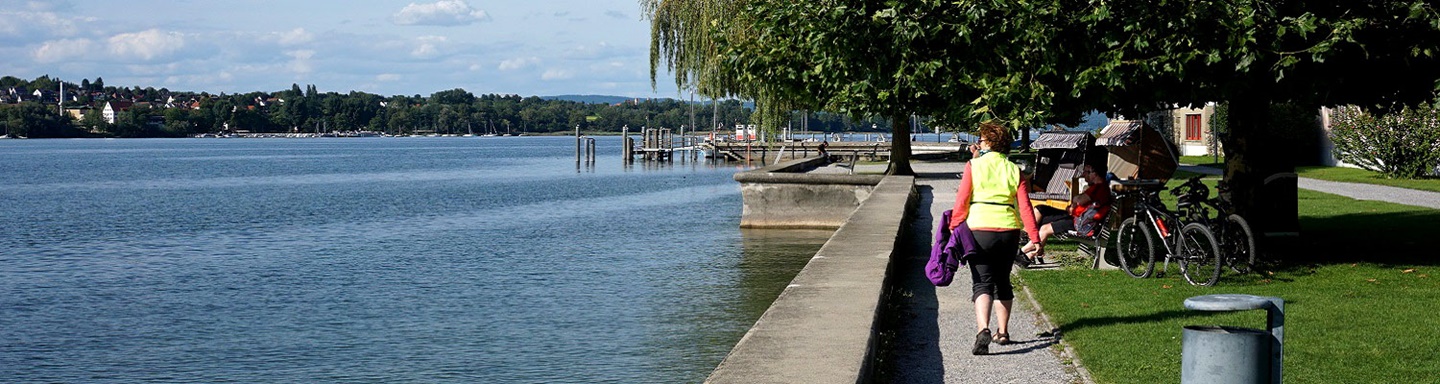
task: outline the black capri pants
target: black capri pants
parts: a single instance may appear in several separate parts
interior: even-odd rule
[[[1011,274],[1015,257],[1018,251],[1021,234],[1021,230],[1013,230],[1000,232],[984,231],[972,231],[980,249],[977,255],[972,258],[969,264],[971,273],[972,287],[972,301],[984,294],[990,294],[994,300],[1012,300],[1014,296]]]

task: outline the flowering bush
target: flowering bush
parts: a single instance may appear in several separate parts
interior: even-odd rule
[[[1331,133],[1336,159],[1381,173],[1388,178],[1417,178],[1431,173],[1440,162],[1440,110],[1426,105],[1383,114],[1366,112],[1358,107],[1350,106],[1337,108],[1332,116],[1332,128]]]

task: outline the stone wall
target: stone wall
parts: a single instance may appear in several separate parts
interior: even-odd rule
[[[879,175],[861,175],[810,173],[803,173],[825,163],[820,158],[806,158],[785,162],[751,171],[738,173],[733,177],[740,183],[743,201],[740,227],[745,228],[801,228],[832,229],[839,228],[872,192],[885,176]]]

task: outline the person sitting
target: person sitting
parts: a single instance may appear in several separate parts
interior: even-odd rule
[[[1084,164],[1080,175],[1089,185],[1083,193],[1075,196],[1067,212],[1053,207],[1037,205],[1035,215],[1040,218],[1038,234],[1042,244],[1047,239],[1057,233],[1068,233],[1072,231],[1079,236],[1091,236],[1096,228],[1095,224],[1104,220],[1111,206],[1112,196],[1106,180],[1103,166]],[[1082,224],[1077,229],[1077,223]]]

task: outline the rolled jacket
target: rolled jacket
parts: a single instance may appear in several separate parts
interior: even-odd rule
[[[936,239],[931,251],[931,256],[926,268],[927,276],[935,286],[948,286],[953,280],[955,271],[978,252],[976,241],[968,225],[963,222],[952,231],[948,230],[948,226],[953,210],[947,210],[942,213],[936,233]]]

